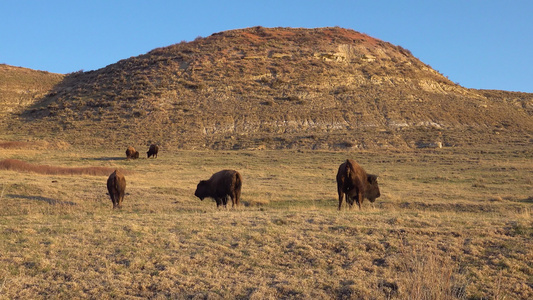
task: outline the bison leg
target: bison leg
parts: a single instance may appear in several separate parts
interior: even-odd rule
[[[339,191],[339,199],[338,210],[341,210],[343,200],[344,196],[344,193],[341,191]]]
[[[124,196],[124,194],[121,194],[118,199],[118,208],[120,209],[122,208],[122,204]]]
[[[215,197],[216,204],[217,202],[217,208],[221,206],[223,206],[225,208],[227,204],[227,198],[223,197],[224,198],[217,197],[216,199]]]
[[[346,201],[348,206],[349,204],[349,208],[352,209],[354,202],[353,196],[352,198],[349,194],[346,194]]]
[[[361,191],[359,191],[358,194],[357,203],[359,207],[360,211],[361,210],[361,206],[364,198],[363,199],[363,195]]]
[[[120,209],[122,208],[122,204],[124,197],[124,191],[118,191],[115,196],[115,202],[117,203],[117,207]]]
[[[339,198],[338,210],[340,211],[341,209],[344,196],[344,193],[341,185],[339,183],[337,184],[338,188],[338,200]]]
[[[114,209],[116,209],[118,207],[119,203],[118,201],[119,197],[118,193],[114,192],[111,197],[112,198],[113,208]]]
[[[237,191],[233,192],[230,196],[232,201],[232,207],[238,206],[239,205],[239,201],[240,193]]]

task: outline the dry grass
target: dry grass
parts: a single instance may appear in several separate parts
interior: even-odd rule
[[[0,298],[184,298],[207,299],[232,298],[265,299],[289,298],[304,299],[525,299],[533,297],[533,265],[531,203],[531,149],[477,151],[473,149],[446,149],[442,151],[384,152],[208,151],[162,151],[158,159],[121,160],[97,150],[57,151],[48,152],[12,150],[7,155],[33,162],[61,166],[97,165],[134,170],[128,177],[124,210],[113,211],[105,186],[107,176],[63,176],[0,170]],[[380,174],[381,197],[374,208],[366,201],[362,209],[336,211],[335,171],[347,156],[356,159],[369,172]],[[243,199],[249,206],[218,211],[211,200],[200,201],[192,196],[198,181],[223,168],[234,168],[243,175]],[[502,201],[490,201],[498,196]]]
[[[50,92],[63,78],[63,75],[17,67],[9,66],[4,64],[0,64],[0,123],[2,123],[4,117],[12,117],[9,113],[19,112],[31,105],[36,101],[40,99]]]
[[[31,142],[11,141],[3,141],[1,142],[0,143],[0,148],[9,149],[22,149],[36,146],[36,144]]]
[[[305,29],[275,28],[249,28],[224,32],[194,41],[156,49],[146,54],[125,59],[98,70],[68,74],[48,95],[21,107],[23,114],[8,114],[0,120],[6,123],[4,131],[10,134],[28,134],[45,139],[69,140],[78,147],[109,145],[125,147],[129,144],[146,145],[157,143],[166,147],[185,149],[307,149],[336,150],[354,147],[360,149],[402,149],[422,147],[440,142],[445,146],[458,145],[501,144],[522,145],[531,143],[533,128],[531,112],[532,94],[471,90],[458,86],[414,57],[404,49],[353,31],[339,28]],[[14,71],[16,77],[26,78]],[[339,61],[333,57],[346,57]],[[8,93],[7,98],[17,99]],[[367,56],[376,58],[370,62]]]
[[[31,142],[17,141],[0,141],[0,148],[7,149],[33,149],[37,150],[52,149],[60,149],[65,150],[69,148],[70,146],[67,142],[55,142],[51,143],[46,141],[35,141]]]
[[[31,172],[40,174],[53,175],[91,175],[95,176],[108,175],[114,171],[114,168],[102,167],[61,167],[45,165],[36,165],[25,162],[20,160],[14,159],[7,159],[0,161],[0,170],[6,170],[20,172]],[[129,173],[125,171],[121,170],[127,173]]]

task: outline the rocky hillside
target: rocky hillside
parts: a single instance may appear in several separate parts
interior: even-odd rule
[[[168,147],[231,149],[254,148],[294,148],[313,149],[422,147],[439,141],[445,146],[479,143],[530,143],[533,135],[533,94],[472,90],[459,86],[414,57],[408,50],[351,30],[338,28],[301,29],[256,27],[216,33],[211,36],[156,49],[146,54],[122,60],[99,70],[69,74],[43,98],[36,102],[17,118],[13,118],[9,128],[28,134],[65,140],[75,144],[116,146],[141,145],[156,142]]]

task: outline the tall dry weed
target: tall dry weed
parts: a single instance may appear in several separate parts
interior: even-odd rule
[[[418,246],[401,249],[397,267],[405,274],[400,280],[402,289],[401,293],[408,296],[411,300],[452,299],[466,299],[466,295],[467,281],[465,275],[460,273],[453,260],[448,256],[444,254],[438,254]]]
[[[0,201],[3,199],[6,187],[6,186],[4,183],[2,186],[2,191],[0,193]]]

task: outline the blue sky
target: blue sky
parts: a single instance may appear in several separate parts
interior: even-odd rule
[[[418,58],[455,82],[469,88],[509,90],[533,93],[533,1],[527,0],[450,0],[446,1],[420,0],[313,1],[267,0],[261,1],[225,1],[101,0],[86,1],[76,0],[0,0],[0,63],[59,73],[95,70],[129,57],[146,53],[152,49],[194,39],[199,36],[205,37],[220,31],[256,26],[273,27],[298,27],[309,28],[338,26],[355,30],[408,49]]]

